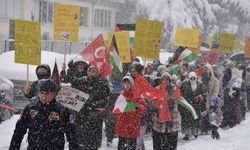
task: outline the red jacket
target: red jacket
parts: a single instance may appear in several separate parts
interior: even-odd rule
[[[117,137],[130,138],[135,138],[139,137],[140,133],[141,118],[143,114],[146,110],[146,104],[144,100],[145,99],[138,98],[134,98],[132,90],[130,91],[123,91],[122,95],[125,97],[128,102],[133,102],[138,103],[137,108],[137,110],[128,112],[125,112],[117,115],[116,120],[115,128],[116,130],[116,134],[119,136]]]

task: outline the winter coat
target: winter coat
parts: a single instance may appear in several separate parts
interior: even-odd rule
[[[174,90],[174,86],[168,86],[167,92],[168,90],[168,95],[169,97],[167,99],[169,107],[169,108],[172,118],[171,122],[163,122],[165,123],[160,122],[158,113],[157,111],[153,111],[153,127],[154,131],[162,133],[166,133],[175,132],[180,130],[180,115],[178,110],[178,106],[174,101],[172,97],[173,95]],[[156,109],[157,109],[156,105],[155,107],[152,107]]]
[[[189,81],[188,80],[184,82],[180,88],[181,92],[181,95],[186,99],[189,104],[193,106],[198,116],[200,116],[200,112],[201,112],[207,109],[205,107],[206,103],[205,99],[206,95],[205,88],[202,84],[201,82],[197,81],[197,89],[194,91],[192,91],[191,85]],[[182,107],[179,107],[179,109],[181,116],[181,122],[182,128],[185,132],[185,129],[187,129],[197,125],[197,121],[193,121],[195,120],[193,119],[190,112],[186,109]],[[196,97],[198,96],[200,95],[204,98],[202,101],[198,101]]]
[[[99,78],[94,78],[85,76],[85,77],[78,79],[73,80],[72,88],[76,88],[84,92],[90,96],[79,113],[76,113],[76,117],[77,135],[80,143],[84,145],[87,149],[92,147],[93,149],[97,149],[97,148],[101,142],[102,134],[102,125],[105,114],[104,112],[100,111],[100,109],[104,109],[107,103],[107,98],[110,94],[109,85],[107,81],[107,80]]]
[[[214,96],[218,96],[219,94],[219,81],[215,76],[211,76],[211,77],[208,84],[208,89],[207,98],[206,98],[207,100],[206,107],[209,108],[209,103],[213,95]]]
[[[222,113],[221,108],[220,106],[216,106],[212,108],[211,106],[211,108],[207,110],[202,112],[202,116],[208,115],[209,116],[209,120],[210,124],[218,127],[221,123],[223,118],[223,114]]]
[[[124,112],[120,114],[118,114],[116,118],[116,122],[115,126],[116,132],[119,137],[126,138],[135,138],[139,137],[140,133],[141,118],[143,114],[146,110],[146,104],[144,100],[142,99],[134,98],[132,90],[130,91],[123,91],[123,95],[129,103],[130,102],[138,103],[137,106],[137,110],[128,112]]]
[[[48,104],[42,104],[40,101],[28,104],[24,109],[22,114],[19,120],[17,121],[13,136],[12,137],[9,150],[15,150],[19,149],[23,138],[28,128],[28,150],[40,149],[43,150],[63,150],[65,142],[64,135],[65,133],[69,144],[69,150],[75,150],[78,148],[77,141],[75,135],[75,128],[73,122],[74,117],[70,114],[69,110],[61,105],[54,99]]]

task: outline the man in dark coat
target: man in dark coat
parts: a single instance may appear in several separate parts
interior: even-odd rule
[[[24,89],[24,96],[28,98],[32,98],[38,95],[40,88],[40,84],[43,79],[49,79],[51,77],[51,73],[50,66],[46,64],[42,64],[42,65],[37,66],[36,71],[36,73],[38,80],[32,83],[31,86],[26,85]]]
[[[61,81],[64,83],[73,83],[71,82],[75,79],[73,78],[81,78],[87,75],[87,70],[89,66],[90,65],[86,62],[80,59],[74,61],[72,60],[68,63],[68,67],[69,67],[66,73],[66,69],[65,71],[66,68],[64,64],[63,67],[63,68],[60,74],[61,76]]]
[[[107,80],[105,79],[100,78],[99,73],[96,67],[94,66],[90,66],[87,71],[87,76],[83,78],[79,79],[79,78],[74,80],[72,86],[74,88],[76,88],[84,92],[90,96],[86,103],[85,103],[83,107],[77,115],[76,119],[77,129],[77,134],[80,144],[81,149],[86,150],[96,150],[101,146],[102,136],[102,129],[104,114],[104,109],[107,103],[107,98],[110,93],[109,85]]]
[[[40,149],[43,150],[63,150],[65,142],[64,135],[65,133],[69,144],[69,150],[78,150],[78,145],[75,134],[75,130],[74,126],[73,121],[74,116],[71,115],[68,109],[64,108],[62,105],[57,102],[55,98],[56,94],[56,87],[55,83],[51,80],[45,80],[41,85],[39,95],[37,98],[40,99],[36,102],[30,103],[25,107],[21,116],[19,120],[17,121],[13,136],[12,137],[9,150],[15,150],[19,149],[23,138],[28,129],[28,150]]]

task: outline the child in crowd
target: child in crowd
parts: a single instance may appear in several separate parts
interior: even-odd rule
[[[211,129],[211,137],[214,139],[219,139],[220,137],[218,130],[218,128],[222,121],[223,117],[221,109],[221,99],[217,96],[213,96],[210,101],[210,108],[207,110],[201,113],[203,117],[204,116],[208,115],[209,116],[209,120]]]

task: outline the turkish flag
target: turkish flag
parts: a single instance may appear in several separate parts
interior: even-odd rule
[[[162,84],[159,89],[152,87],[142,75],[138,74],[137,73],[135,80],[134,89],[133,93],[135,98],[146,98],[150,99],[154,102],[157,107],[159,114],[159,118],[160,122],[172,121],[171,120],[172,118],[170,113],[169,108],[167,101],[167,93],[163,87]]]
[[[101,33],[100,35],[98,35],[96,39],[90,43],[90,45],[83,50],[80,54],[83,58],[91,63],[91,64],[96,66],[98,70],[101,77],[106,77],[111,74],[112,74],[112,67],[109,62],[108,59],[108,54],[106,48],[105,49],[104,39]]]
[[[206,68],[204,67],[206,66],[203,66],[199,68],[195,71],[197,78],[201,77],[203,73],[204,73]]]

